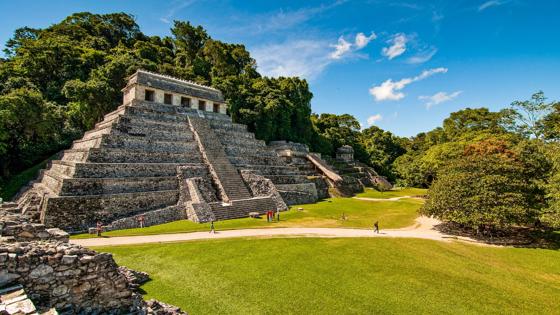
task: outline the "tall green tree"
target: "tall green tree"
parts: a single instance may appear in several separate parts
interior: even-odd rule
[[[510,142],[494,138],[489,138],[482,141],[468,145],[461,156],[455,159],[441,169],[437,179],[429,190],[428,199],[422,210],[423,214],[435,216],[443,220],[453,222],[474,228],[478,230],[483,227],[489,227],[493,229],[499,229],[515,225],[530,225],[536,222],[545,206],[544,196],[535,173],[542,173],[541,167],[547,168],[541,164],[546,160],[541,155],[540,162],[530,155],[538,151],[529,144],[524,144],[520,147]]]
[[[367,162],[381,175],[387,177],[390,181],[394,181],[397,177],[394,173],[393,166],[394,161],[400,156],[406,153],[405,144],[408,140],[394,136],[391,132],[385,131],[376,126],[372,126],[361,131],[360,141],[367,155]]]

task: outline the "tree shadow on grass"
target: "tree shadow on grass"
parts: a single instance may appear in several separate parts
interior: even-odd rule
[[[524,227],[513,227],[509,228],[479,231],[475,229],[450,222],[446,222],[435,226],[434,229],[446,234],[454,236],[468,237],[483,243],[491,245],[508,246],[523,248],[536,248],[556,250],[560,249],[560,231],[555,231],[544,229]]]

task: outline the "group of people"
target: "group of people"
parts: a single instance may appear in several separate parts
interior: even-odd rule
[[[271,222],[274,221],[274,211],[271,210],[266,212],[267,216],[267,222]],[[277,221],[280,221],[280,213],[281,212],[277,211]]]

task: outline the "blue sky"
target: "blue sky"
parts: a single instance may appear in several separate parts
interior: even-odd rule
[[[46,1],[0,1],[0,12],[7,12],[0,21],[0,43],[4,44],[18,26],[46,27],[75,12],[86,11],[97,13],[126,12],[134,15],[143,32],[149,35],[169,35],[170,22],[175,19],[187,20],[205,27],[213,38],[246,45],[256,59],[261,73],[272,76],[297,75],[307,78],[314,96],[311,106],[314,112],[348,113],[357,117],[364,127],[374,124],[401,136],[409,136],[435,128],[452,112],[462,108],[484,106],[496,110],[508,106],[512,101],[528,99],[532,93],[542,89],[551,100],[560,100],[560,1],[514,0],[426,1],[258,1],[194,0],[152,1],[67,1],[50,0]]]

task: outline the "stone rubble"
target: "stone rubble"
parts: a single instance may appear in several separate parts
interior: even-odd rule
[[[177,308],[156,301],[144,302],[138,290],[140,285],[149,280],[149,276],[145,273],[117,266],[111,254],[97,252],[68,242],[68,234],[58,229],[48,229],[43,224],[27,223],[25,219],[0,209],[0,295],[0,314],[35,314],[53,309],[62,314],[185,314]]]

